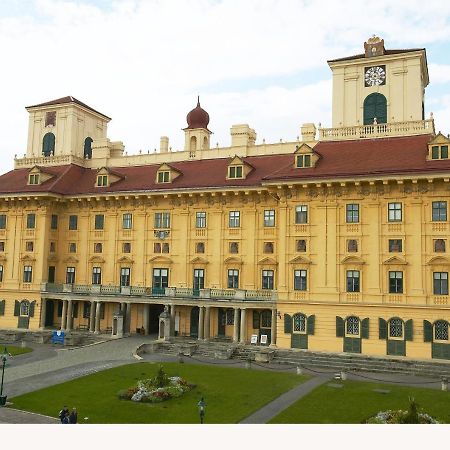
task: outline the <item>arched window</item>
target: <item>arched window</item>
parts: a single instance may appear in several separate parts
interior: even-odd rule
[[[384,95],[377,93],[373,93],[368,95],[364,101],[364,115],[363,119],[364,121],[364,125],[369,125],[373,124],[375,119],[378,124],[385,123],[387,122],[387,103],[386,98]]]
[[[437,340],[444,340],[448,341],[449,339],[449,324],[447,321],[443,320],[439,320],[435,322],[434,327],[434,339]]]
[[[389,337],[392,338],[402,338],[403,336],[403,321],[398,318],[394,318],[389,321]]]
[[[208,138],[205,136],[203,139],[203,144],[202,149],[207,149],[208,147]]]
[[[272,318],[272,314],[270,310],[263,310],[261,314],[261,327],[264,328],[270,328],[271,326]]]
[[[293,330],[294,332],[305,333],[306,331],[306,316],[303,314],[298,313],[293,315]]]
[[[351,335],[359,335],[360,331],[360,323],[359,318],[354,316],[351,316],[347,318],[346,323],[346,334]]]
[[[194,136],[192,136],[190,140],[190,151],[196,151],[197,147],[197,138]]]
[[[29,316],[30,308],[30,302],[26,300],[22,300],[20,304],[20,316]]]
[[[49,132],[44,135],[43,142],[42,151],[43,155],[47,157],[51,155],[52,153],[54,156],[55,146],[55,136],[54,134]]]
[[[84,158],[87,159],[91,159],[92,157],[92,144],[93,140],[91,137],[87,137],[84,142]]]

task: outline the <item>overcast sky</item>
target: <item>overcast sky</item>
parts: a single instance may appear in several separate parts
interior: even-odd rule
[[[434,112],[437,130],[450,133],[450,1],[436,0],[378,1],[244,0],[0,0],[1,103],[0,114],[2,137],[0,141],[1,173],[12,168],[14,154],[23,155],[26,151],[28,114],[23,107],[70,95],[111,117],[108,133],[110,139],[123,141],[128,154],[159,148],[159,136],[167,135],[174,150],[182,150],[187,112],[195,107],[197,93],[211,117],[212,145],[226,146],[230,144],[229,130],[232,124],[247,123],[257,131],[257,141],[295,140],[303,122],[321,122],[323,126],[331,126],[331,75],[326,60],[363,52],[363,42],[374,33],[385,39],[386,48],[426,47],[431,82],[426,93],[426,114]]]

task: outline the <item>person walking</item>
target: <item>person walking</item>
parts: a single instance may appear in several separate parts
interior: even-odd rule
[[[62,422],[63,424],[67,424],[71,423],[69,421],[69,411],[67,411],[67,412],[63,419],[62,418]]]
[[[69,410],[67,406],[65,405],[62,410],[61,409],[58,415],[59,418],[62,424],[63,423],[65,422],[63,421],[66,416],[67,415],[69,414]]]
[[[72,424],[77,424],[77,412],[76,408],[73,408],[69,416],[69,423]]]

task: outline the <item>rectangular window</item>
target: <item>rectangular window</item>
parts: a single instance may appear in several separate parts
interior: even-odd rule
[[[204,242],[197,242],[195,245],[195,252],[198,253],[205,253],[205,246]]]
[[[132,214],[128,213],[124,214],[123,215],[122,228],[125,229],[131,229],[132,227]]]
[[[162,171],[158,172],[158,183],[169,183],[170,181],[170,171]]]
[[[402,204],[400,203],[389,203],[388,206],[388,221],[391,222],[401,222],[402,220]]]
[[[432,146],[432,159],[439,159],[439,146]]]
[[[347,292],[360,292],[360,273],[359,271],[349,270],[346,275],[347,281]]]
[[[242,178],[243,176],[243,167],[241,166],[233,166],[229,167],[229,178],[231,179]]]
[[[170,213],[166,212],[158,212],[160,213],[155,213],[154,219],[154,228],[159,229],[166,228],[170,228]]]
[[[162,253],[168,253],[170,252],[169,243],[163,243],[162,246]]]
[[[23,282],[27,283],[31,283],[32,281],[32,266],[24,266],[23,281]]]
[[[229,214],[229,227],[232,228],[239,228],[240,226],[240,211],[230,211]]]
[[[77,250],[76,243],[69,243],[69,253],[76,253]]]
[[[389,252],[402,252],[402,239],[389,239]]]
[[[40,174],[30,174],[29,177],[29,185],[39,185],[40,183]]]
[[[51,218],[51,228],[52,230],[56,230],[58,226],[58,216],[56,215],[52,215]]]
[[[0,229],[6,229],[7,217],[5,214],[0,214]]]
[[[403,272],[399,271],[389,271],[389,293],[403,293]]]
[[[230,288],[235,288],[235,289],[239,288],[239,271],[234,269],[229,269],[228,272],[227,287]]]
[[[66,284],[74,284],[75,282],[75,267],[67,267],[66,272]]]
[[[305,205],[301,205],[296,207],[295,214],[295,223],[298,224],[307,224],[308,222],[308,207]]]
[[[76,215],[70,215],[69,218],[69,230],[77,230],[78,216]]]
[[[295,270],[294,273],[294,290],[306,291],[307,289],[307,271],[305,270]]]
[[[101,268],[99,267],[93,267],[92,276],[92,284],[95,285],[101,285]]]
[[[97,178],[97,186],[100,187],[104,187],[108,186],[108,175],[98,175]]]
[[[447,221],[447,202],[445,201],[436,201],[432,202],[432,221]]]
[[[305,239],[301,239],[296,241],[296,251],[299,252],[306,252],[307,250],[307,246],[306,241]]]
[[[26,244],[26,251],[29,252],[33,252],[34,248],[34,242],[32,241],[27,241]]]
[[[103,230],[104,228],[104,215],[102,214],[97,214],[99,215],[95,215],[95,229],[98,230]]]
[[[5,243],[4,241],[0,241],[0,252],[4,252],[5,250]]]
[[[206,212],[196,212],[196,225],[195,223],[196,228],[206,228]]]
[[[448,295],[448,272],[434,272],[433,275],[433,294],[436,295]]]
[[[0,282],[3,282],[3,265],[0,265]]]
[[[131,253],[131,243],[127,242],[125,242],[124,244],[123,242],[122,248],[122,252],[125,253]]]
[[[448,147],[447,145],[443,145],[442,147],[441,145],[441,159],[448,159]]]
[[[349,223],[359,223],[359,204],[347,204],[346,207],[346,222]]]
[[[157,288],[162,289],[168,287],[168,269],[164,268],[157,268],[153,269],[153,288]]]
[[[197,291],[201,289],[204,289],[204,269],[194,269],[194,273],[193,286],[194,291]]]
[[[229,245],[229,253],[235,254],[239,253],[239,243],[237,242],[230,242]]]
[[[272,270],[263,270],[262,273],[262,289],[266,290],[273,290],[274,288],[274,271]]]
[[[33,213],[29,213],[31,214],[27,214],[27,229],[33,229],[35,228],[36,218],[35,214]]]
[[[130,286],[130,273],[131,269],[127,267],[123,267],[122,269],[121,267],[120,278],[120,286],[123,287]]]
[[[274,243],[272,242],[264,242],[263,247],[263,253],[274,253]]]
[[[275,210],[265,210],[264,213],[264,227],[274,227],[275,225]]]
[[[307,167],[311,167],[311,155],[297,155],[296,162],[296,167],[299,168]]]

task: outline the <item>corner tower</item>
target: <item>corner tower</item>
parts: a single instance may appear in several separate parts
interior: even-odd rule
[[[425,89],[429,82],[426,53],[424,48],[392,50],[385,49],[383,40],[374,36],[364,43],[364,53],[357,55],[328,61],[333,77],[332,125],[334,128],[361,125],[424,120],[424,99]]]
[[[208,129],[209,119],[209,115],[200,105],[199,96],[198,99],[197,106],[189,112],[186,118],[188,125],[188,127],[184,129],[185,135],[185,150],[193,152],[200,150],[210,149],[210,135],[213,133]]]

